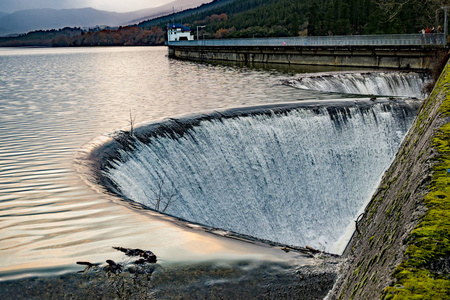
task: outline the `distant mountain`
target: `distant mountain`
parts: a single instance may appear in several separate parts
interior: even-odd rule
[[[136,11],[134,12],[137,16],[135,18],[129,19],[129,24],[135,24],[151,19],[157,18],[161,16],[168,15],[173,13],[173,11],[178,12],[189,9],[194,8],[213,1],[214,0],[174,0],[174,1],[164,5],[153,8]]]
[[[156,25],[158,26],[162,26],[174,20],[177,22],[184,22],[188,18],[195,18],[201,14],[213,14],[215,13],[228,4],[237,3],[240,7],[240,9],[247,10],[238,4],[242,1],[240,0],[214,0],[212,1],[206,1],[200,6],[187,9],[186,10],[183,6],[183,10],[179,12],[176,10],[174,15],[171,10],[169,14],[162,14],[141,22],[137,26],[144,28],[149,28]],[[263,0],[259,0],[259,2],[264,2]],[[246,0],[251,1],[253,0]]]
[[[10,14],[0,13],[0,37],[9,34],[26,33],[30,31],[56,29],[67,27],[93,27],[99,25],[116,26],[134,24],[140,21],[153,18],[171,13],[173,8],[177,11],[197,6],[205,2],[211,2],[207,0],[177,0],[168,4],[153,8],[124,13],[119,13],[97,10],[92,8],[72,9],[63,9],[59,10],[53,9],[37,9],[23,10]]]
[[[65,9],[61,10],[49,9],[36,9],[19,11],[0,18],[0,28],[3,28],[9,31],[8,33],[24,33],[35,30],[57,29],[63,27],[74,27],[93,26],[101,24],[108,24],[115,25],[123,22],[127,19],[122,19],[121,14],[95,10],[91,8],[86,8],[82,9]]]
[[[8,30],[4,28],[2,28],[1,24],[0,26],[0,36],[4,36],[4,35],[8,34],[9,30]],[[8,13],[2,12],[0,12],[0,19],[8,15]]]
[[[3,36],[7,35],[7,33],[8,35],[10,31],[4,28],[0,28],[0,37]]]

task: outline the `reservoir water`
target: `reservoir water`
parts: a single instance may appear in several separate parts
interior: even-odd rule
[[[110,247],[115,246],[149,249],[156,253],[161,264],[227,260],[302,261],[302,256],[294,253],[285,253],[275,248],[238,241],[207,233],[194,226],[185,226],[105,192],[101,186],[87,183],[78,172],[74,159],[89,141],[101,142],[98,137],[129,127],[130,113],[138,122],[158,122],[164,119],[243,107],[341,99],[356,102],[357,96],[309,90],[297,83],[299,70],[261,69],[189,62],[167,59],[167,48],[135,47],[137,48],[0,49],[0,280],[37,275],[56,274],[80,269],[74,263],[78,260],[101,262],[110,259],[120,259],[121,255]],[[382,118],[387,131],[381,131],[394,138],[395,143],[385,147],[386,151],[367,152],[362,158],[383,156],[382,161],[388,164],[413,118],[418,103],[408,104],[407,117],[399,122],[396,109],[375,106],[381,118],[365,119],[354,112],[364,129],[376,132]],[[208,192],[194,193],[184,190],[183,198],[194,201],[187,205],[197,205],[195,201],[205,201]],[[362,194],[367,198],[387,165],[375,170],[370,184]],[[315,123],[329,135],[335,134],[332,124],[319,116]],[[214,201],[225,195],[234,174],[229,172],[227,182],[213,194]],[[206,124],[204,135],[210,140],[223,139],[231,133],[223,130],[223,137],[215,136],[213,128]],[[182,218],[211,226],[224,227],[228,226],[191,218],[184,206]],[[352,223],[352,219],[367,199],[363,199],[356,203],[351,202],[352,213],[345,218]],[[253,166],[259,173],[270,172],[266,163],[257,160]],[[343,175],[349,182],[359,179],[348,174],[333,173],[331,168],[326,172],[331,176]],[[294,112],[299,123],[310,115],[308,111]],[[289,124],[273,130],[284,130],[287,125],[290,129],[289,135],[295,136],[295,125]],[[254,201],[262,191],[254,194],[250,186],[245,186],[245,194],[252,194]],[[229,127],[249,127],[249,121],[242,120],[243,124],[224,124]],[[273,180],[281,182],[298,170],[296,169]],[[264,127],[264,119],[250,125],[259,130]],[[276,199],[278,185],[272,185],[269,193]],[[252,178],[259,190],[264,179]],[[239,186],[230,186],[234,196],[239,194]],[[194,187],[201,190],[211,183],[205,182]],[[193,157],[182,157],[181,163],[191,162]],[[280,242],[294,244],[295,236]],[[249,216],[253,208],[247,206],[243,213]],[[377,143],[375,135],[368,137],[371,143]],[[324,158],[311,156],[309,160],[328,160]],[[307,196],[316,193],[320,193],[320,189],[307,192]],[[358,136],[364,133],[350,126]],[[297,193],[287,192],[292,194],[287,201],[291,201]],[[297,245],[303,246],[308,240],[301,240]],[[357,144],[361,149],[368,140]],[[405,109],[397,112],[404,117]],[[212,155],[218,155],[223,149],[217,150]],[[263,145],[263,139],[253,145]],[[235,227],[223,229],[241,231]],[[239,131],[245,136],[247,128]],[[255,236],[253,232],[240,232]],[[320,143],[312,142],[317,147],[321,147]],[[351,163],[356,158],[348,156]],[[291,154],[288,150],[281,157]],[[294,181],[298,186],[305,183]],[[193,182],[184,182],[186,187]]]

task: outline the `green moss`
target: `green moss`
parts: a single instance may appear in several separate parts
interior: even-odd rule
[[[362,266],[360,266],[356,268],[352,275],[353,275],[354,278],[358,277],[361,267]]]
[[[377,271],[376,271],[374,272],[373,272],[369,280],[374,283],[376,283],[378,280],[376,275],[377,273]]]
[[[338,298],[340,300],[344,299],[344,291],[348,290],[349,287],[351,282],[349,280],[346,285],[345,286],[345,287],[341,293]]]
[[[365,276],[364,276],[360,284],[359,289],[359,294],[360,296],[363,291],[368,279],[367,275]]]
[[[376,256],[372,257],[366,266],[364,270],[363,275],[364,277],[368,277],[367,276],[366,274],[369,270],[374,264],[378,259],[379,258],[378,255],[374,255]]]
[[[396,269],[393,274],[397,282],[395,286],[387,287],[384,292],[384,299],[449,299],[450,291],[450,279],[449,274],[437,274],[431,270],[432,264],[450,256],[450,175],[446,174],[450,166],[450,122],[441,127],[433,139],[433,147],[439,152],[437,164],[431,168],[432,180],[429,188],[430,192],[425,196],[424,203],[428,209],[418,225],[408,238],[408,245],[406,253],[406,259]],[[426,121],[432,108],[432,104],[436,103],[438,94],[445,93],[446,97],[440,107],[439,113],[445,116],[450,116],[450,66],[448,63],[427,103],[424,107],[421,114],[416,125],[422,128],[427,127]]]
[[[388,245],[387,247],[383,248],[383,249],[380,254],[380,258],[382,258],[389,247]]]
[[[388,239],[390,235],[389,233],[385,233],[383,236],[383,242],[382,240],[383,244],[385,244]]]

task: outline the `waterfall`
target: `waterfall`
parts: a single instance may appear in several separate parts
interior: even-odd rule
[[[410,97],[425,98],[426,96],[421,89],[430,81],[430,76],[421,73],[389,72],[379,72],[375,73],[341,73],[317,75],[305,75],[293,80],[288,80],[283,83],[297,88],[327,92],[351,94],[376,95],[393,96]]]
[[[117,192],[127,198],[153,208],[159,194],[174,199],[165,212],[189,221],[290,245],[308,246],[339,254],[343,249],[338,242],[363,205],[368,202],[382,175],[393,159],[402,140],[413,121],[418,104],[414,100],[412,105],[392,101],[387,103],[348,107],[326,106],[312,108],[300,107],[281,112],[275,112],[271,109],[261,109],[261,113],[236,115],[232,117],[225,117],[221,114],[197,120],[194,126],[182,126],[186,132],[173,131],[166,125],[166,132],[160,132],[144,142],[137,138],[128,150],[119,150],[119,159],[113,160],[104,173],[114,184]],[[150,125],[148,130],[155,130]]]

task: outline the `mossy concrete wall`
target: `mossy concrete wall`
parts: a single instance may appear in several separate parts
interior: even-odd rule
[[[217,61],[231,61],[243,63],[269,63],[303,65],[354,67],[427,70],[432,66],[432,62],[437,58],[444,49],[429,48],[418,46],[416,47],[408,46],[293,46],[178,46],[169,45],[169,57],[192,60]]]
[[[339,299],[450,299],[450,172],[450,78],[450,65],[447,64],[432,93],[422,106],[415,122],[406,137],[393,163],[384,175],[381,183],[357,224],[357,229],[344,254],[347,259],[342,271],[342,275],[329,298]]]

